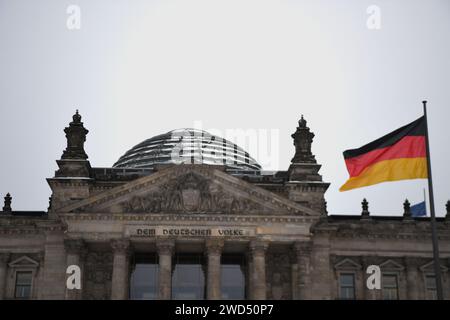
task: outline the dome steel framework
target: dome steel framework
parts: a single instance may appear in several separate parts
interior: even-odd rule
[[[245,150],[233,143],[220,137],[212,135],[206,131],[195,129],[177,129],[148,139],[135,146],[124,154],[113,166],[117,168],[150,168],[158,164],[183,164],[181,163],[196,164],[222,165],[232,169],[242,170],[261,171],[261,166]]]

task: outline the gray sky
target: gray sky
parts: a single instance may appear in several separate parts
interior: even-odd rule
[[[294,132],[300,115],[304,114],[316,136],[313,146],[324,180],[332,183],[326,196],[330,213],[359,214],[361,198],[366,197],[374,214],[402,214],[402,201],[408,197],[412,203],[421,201],[426,181],[420,180],[387,183],[342,193],[337,190],[348,177],[342,156],[343,150],[358,147],[422,116],[422,99],[428,99],[432,162],[438,215],[444,215],[444,204],[450,197],[450,155],[448,126],[450,111],[450,2],[446,0],[327,1],[209,0],[172,1],[78,0],[65,1],[0,0],[0,76],[1,140],[0,193],[12,192],[14,210],[46,210],[50,190],[44,178],[52,177],[65,145],[64,128],[69,122],[75,109],[79,108],[89,132],[86,147],[92,166],[109,167],[128,149],[145,139],[176,128],[196,126],[201,120],[202,129],[224,131],[231,129],[278,131],[276,163],[268,163],[263,152],[251,153],[267,169],[286,170],[294,153],[290,134]],[[78,5],[81,10],[81,30],[69,30],[66,25],[68,5]],[[381,29],[373,30],[367,27],[369,5],[377,5],[380,9]]]

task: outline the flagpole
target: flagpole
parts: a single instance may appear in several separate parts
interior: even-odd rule
[[[425,218],[427,215],[427,201],[426,194],[426,190],[427,189],[423,188],[424,204]]]
[[[443,300],[443,295],[442,280],[440,263],[439,256],[438,238],[437,236],[436,225],[435,212],[434,199],[432,178],[431,165],[430,151],[429,142],[428,125],[427,114],[427,101],[423,101],[423,105],[425,122],[425,133],[426,145],[428,181],[429,196],[430,210],[430,217],[432,237],[434,266],[436,284],[437,296],[438,300]]]

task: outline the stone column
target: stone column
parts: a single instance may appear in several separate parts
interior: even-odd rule
[[[417,300],[422,298],[419,295],[420,289],[421,275],[419,272],[417,259],[413,258],[405,258],[406,270],[407,292],[407,300]]]
[[[265,257],[266,251],[268,247],[268,243],[260,240],[255,240],[250,243],[250,249],[252,256],[252,261],[253,263],[251,276],[252,278],[252,293],[251,298],[254,300],[266,300],[266,270]]]
[[[39,300],[41,299],[41,295],[43,284],[43,278],[44,274],[43,270],[45,269],[45,253],[46,252],[42,251],[38,253],[37,254],[37,260],[39,263],[39,268],[37,269],[36,276],[34,283],[35,284],[33,292],[34,296],[35,299]],[[82,283],[82,290],[83,288],[83,281]]]
[[[123,239],[118,240],[111,240],[111,246],[113,250],[113,270],[112,275],[111,298],[113,300],[124,300],[128,299],[129,279],[129,250],[130,244],[129,240]]]
[[[65,239],[64,243],[66,254],[66,268],[71,265],[75,265],[79,267],[81,272],[81,289],[75,289],[69,290],[66,285],[65,300],[78,300],[82,299],[82,294],[84,287],[84,259],[86,251],[85,244],[82,239]]]
[[[7,264],[10,258],[10,254],[8,253],[0,253],[0,300],[3,300],[5,297],[6,282],[7,270],[8,265]]]
[[[299,279],[298,272],[298,263],[297,254],[295,250],[290,250],[289,253],[290,272],[291,278],[291,292],[292,300],[299,300],[298,277]]]
[[[360,284],[361,288],[361,299],[368,300],[382,300],[383,298],[382,293],[382,289],[369,289],[367,285],[367,280],[370,275],[367,272],[368,267],[371,265],[378,265],[376,262],[376,258],[368,256],[361,256],[361,262],[362,268],[360,271],[360,275],[362,280]],[[382,270],[380,276],[382,281],[382,275],[383,273]],[[398,279],[398,283],[400,283],[400,279]]]
[[[172,283],[172,258],[174,251],[175,241],[170,239],[159,239],[156,243],[158,253],[159,257],[159,264],[158,295],[158,299],[163,300],[167,300],[171,299]]]
[[[246,289],[246,299],[252,299],[253,291],[253,280],[252,282],[253,266],[252,255],[250,251],[247,251],[245,255],[246,255],[246,274],[245,278],[246,282],[245,281]]]
[[[38,288],[38,298],[44,300],[61,300],[65,299],[67,275],[66,272],[67,255],[64,243],[65,235],[63,229],[58,229],[54,230],[46,230],[46,237],[44,249],[44,265],[40,272],[42,272],[42,278],[40,288]]]
[[[309,299],[308,290],[312,289],[310,287],[310,264],[311,246],[311,242],[307,241],[302,242],[295,242],[294,247],[296,253],[297,259],[297,266],[298,264],[297,272],[298,278],[297,282],[298,286],[298,299],[302,300]]]
[[[221,299],[221,257],[222,249],[224,244],[222,240],[216,239],[211,239],[206,241],[207,261],[207,300],[214,300]]]

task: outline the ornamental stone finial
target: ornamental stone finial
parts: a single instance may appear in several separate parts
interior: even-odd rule
[[[79,115],[79,111],[80,110],[76,109],[76,113],[74,114],[72,118],[73,118],[73,122],[75,123],[79,123],[81,122],[81,118],[82,118],[80,114]]]
[[[448,200],[446,204],[446,212],[445,219],[448,221],[450,221],[450,200]]]
[[[10,193],[7,193],[5,197],[4,198],[4,202],[3,211],[6,212],[11,212],[12,210],[11,205],[12,201],[12,197],[11,197]]]
[[[403,217],[408,219],[412,218],[410,206],[410,203],[408,199],[405,199],[404,203],[403,204],[404,211],[403,216]]]
[[[302,116],[298,123],[299,125],[296,130],[291,136],[294,141],[293,143],[295,147],[296,151],[294,157],[291,161],[293,163],[316,163],[315,156],[312,154],[311,147],[315,134],[311,132],[309,127],[307,127],[307,123],[302,114]]]
[[[307,122],[304,118],[303,114],[302,113],[301,118],[299,121],[299,127],[302,128],[307,128]]]
[[[73,116],[73,121],[63,130],[66,134],[67,146],[64,152],[63,151],[62,159],[87,159],[88,157],[84,149],[84,143],[86,140],[86,136],[89,131],[83,126],[83,122],[81,122],[81,116],[77,109],[76,112]]]
[[[366,219],[370,218],[369,205],[369,203],[365,197],[361,203],[362,209],[361,217],[364,219]]]

